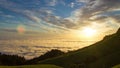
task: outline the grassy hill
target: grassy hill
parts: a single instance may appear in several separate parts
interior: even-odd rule
[[[63,68],[55,65],[26,65],[24,66],[0,66],[0,68]]]
[[[120,64],[118,65],[117,65],[111,68],[120,68]]]
[[[65,55],[55,58],[42,61],[38,62],[40,63],[49,64],[53,64],[67,68],[104,68],[108,67],[107,68],[111,67],[120,63],[120,57],[119,59],[120,55],[120,29],[119,29],[116,34],[110,35],[105,37],[103,40],[96,43],[92,45],[82,49],[80,49],[71,53],[69,53]]]

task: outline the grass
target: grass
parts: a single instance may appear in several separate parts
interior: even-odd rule
[[[0,68],[63,68],[55,65],[25,65],[23,66],[0,66]]]
[[[120,62],[119,62],[120,60],[119,57],[120,57],[120,52],[118,52],[102,58],[95,62],[90,64],[90,66],[89,66],[90,68],[111,68],[113,66],[120,63]],[[120,68],[120,65],[117,66],[115,68]],[[114,67],[113,68],[114,68]]]
[[[120,68],[120,64],[113,67],[114,68]]]

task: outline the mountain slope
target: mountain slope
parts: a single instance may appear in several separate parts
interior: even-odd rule
[[[50,59],[44,61],[38,62],[40,63],[49,64],[53,64],[67,68],[76,68],[74,67],[78,68],[76,67],[82,68],[86,68],[84,67],[90,68],[88,67],[95,66],[93,65],[99,63],[98,65],[102,67],[98,67],[101,68],[105,65],[106,66],[112,67],[113,66],[120,63],[120,60],[119,60],[116,62],[111,63],[113,64],[107,65],[107,61],[109,60],[114,61],[117,59],[120,59],[119,56],[120,58],[120,29],[119,29],[116,34],[110,35],[105,37],[103,40],[96,43],[92,45],[82,49],[80,49],[71,53],[69,53],[67,54],[56,58]],[[106,64],[102,63],[99,62],[101,61],[106,62]],[[107,57],[109,59],[104,59]],[[103,66],[101,66],[102,64]]]
[[[41,64],[43,65],[30,65],[18,66],[0,66],[0,68],[63,68],[58,66],[52,65],[45,65]]]

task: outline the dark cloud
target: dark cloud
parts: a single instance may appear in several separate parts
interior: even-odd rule
[[[8,29],[7,28],[3,29],[0,29],[0,31],[12,32],[17,32],[17,30],[12,29]]]
[[[80,10],[80,19],[87,20],[91,19],[89,18],[91,17],[102,14],[103,13],[114,10],[115,9],[116,9],[120,8],[120,3],[119,5],[120,1],[120,0],[89,0],[86,5],[87,6],[85,6],[81,9]],[[105,17],[104,15],[103,17]],[[101,17],[102,17],[102,16],[101,15]]]
[[[50,15],[43,18],[43,20],[47,22],[48,23],[49,23],[59,26],[67,28],[72,28],[77,25],[71,21],[71,20],[63,18],[61,18],[58,16]]]
[[[116,16],[111,16],[111,18],[112,18],[118,23],[120,23],[120,15],[114,15]]]
[[[11,32],[16,32],[17,34],[18,30],[16,29],[11,29],[7,28],[4,28],[0,29],[0,31]],[[36,34],[34,33],[39,34],[39,32],[33,31],[25,31],[25,34]]]

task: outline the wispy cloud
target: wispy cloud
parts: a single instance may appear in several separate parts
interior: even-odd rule
[[[86,3],[90,0],[76,0],[76,2],[81,2]]]
[[[1,13],[0,17],[1,16],[7,18],[14,18],[14,16],[12,15],[8,15]]]
[[[118,0],[117,1],[111,0],[89,0],[85,6],[77,11],[75,12],[79,12],[79,15],[80,19],[85,20],[90,20],[90,18],[94,16],[100,15],[103,16],[100,14],[106,13],[115,9],[120,8],[119,6],[120,6],[119,2],[120,4],[120,1]],[[116,5],[111,5],[114,4]],[[77,14],[77,16],[78,16],[78,15]]]
[[[7,0],[1,0],[0,2],[0,6],[11,11],[23,16],[31,21],[36,22],[33,24],[40,25],[38,26],[44,30],[50,31],[49,30],[51,29],[52,32],[52,29],[56,29],[56,30],[61,28],[63,30],[65,29],[60,27],[59,28],[58,24],[56,24],[54,20],[58,20],[57,19],[56,17],[58,16],[52,16],[52,10],[44,9],[31,10],[27,9],[23,9],[23,6],[20,4],[15,3]],[[46,18],[47,20],[47,18],[52,20],[53,19],[54,19],[51,23],[44,19]],[[48,25],[45,26],[43,22],[45,21],[46,23]],[[54,25],[52,26],[48,26],[49,24]],[[29,25],[29,21],[28,23],[25,23]],[[46,27],[50,27],[51,28],[46,28]],[[13,6],[15,5],[18,7]],[[54,26],[55,24],[56,26],[57,27]]]
[[[0,15],[1,14],[4,12],[0,11]]]
[[[38,23],[41,28],[49,30],[50,28],[53,29],[59,29],[64,30],[75,29],[83,27],[87,25],[90,25],[92,21],[93,22],[96,22],[94,21],[99,22],[97,21],[101,22],[105,22],[105,20],[111,18],[115,20],[117,22],[119,22],[119,17],[120,17],[119,15],[120,13],[115,14],[112,12],[119,11],[120,11],[119,9],[120,3],[119,5],[120,1],[120,0],[115,0],[117,1],[113,0],[75,0],[75,2],[71,2],[69,3],[72,9],[76,4],[76,2],[82,3],[81,2],[85,4],[81,7],[75,10],[71,13],[71,16],[64,18],[58,15],[56,15],[54,11],[57,10],[52,7],[55,6],[59,4],[60,5],[59,3],[66,5],[64,4],[66,4],[63,0],[59,2],[60,1],[56,0],[46,0],[44,1],[47,6],[46,8],[45,4],[43,7],[38,7],[32,8],[35,6],[42,6],[36,2],[42,3],[40,2],[42,1],[36,0],[33,2],[24,3],[20,4],[22,3],[17,3],[13,1],[7,0],[0,0],[0,5],[1,7],[13,12],[14,12],[26,18],[27,19],[28,19],[33,22],[37,25],[38,25]],[[12,17],[9,15],[5,16],[8,17]],[[49,28],[46,27],[51,27]],[[25,6],[26,5],[28,6]],[[111,14],[113,15],[110,15]],[[28,24],[29,26],[29,23]]]
[[[18,4],[14,2],[6,0],[1,0],[0,2],[0,6],[11,11],[16,13],[20,15],[22,15],[28,19],[32,21],[37,23],[41,23],[41,19],[47,23],[49,23],[49,24],[63,27],[67,28],[71,28],[76,24],[74,24],[69,20],[68,20],[61,18],[58,16],[53,15],[53,14],[52,10],[44,9],[30,10],[25,8],[26,9],[22,9],[24,8],[21,4]],[[55,5],[57,2],[57,0],[50,1],[46,0],[48,2],[52,5]],[[14,6],[15,5],[17,6]]]
[[[71,2],[70,5],[71,8],[74,8],[75,4],[74,2]]]
[[[118,9],[120,8],[120,3],[119,5],[120,1],[120,0],[115,0],[117,1],[113,0],[87,0],[85,1],[86,5],[81,8],[76,10],[75,12],[74,10],[74,15],[73,15],[76,19],[76,20],[79,24],[83,26],[85,25],[89,25],[92,23],[90,22],[101,21],[104,23],[105,23],[105,18],[107,21],[108,18],[112,18],[118,20],[120,19],[116,19],[118,18],[120,13],[117,13],[117,18],[116,18],[116,14],[112,14],[117,12],[113,11],[113,10]],[[82,0],[76,0],[79,2],[85,2]],[[108,13],[111,12],[113,13]]]
[[[46,5],[51,6],[55,6],[58,2],[58,0],[45,0],[46,4]]]

